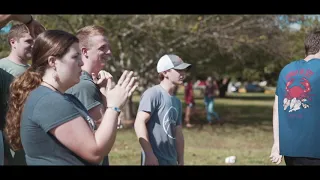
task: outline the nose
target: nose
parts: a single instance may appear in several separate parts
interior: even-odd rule
[[[80,58],[79,61],[79,65],[80,67],[84,65],[83,60],[82,62],[82,58]]]

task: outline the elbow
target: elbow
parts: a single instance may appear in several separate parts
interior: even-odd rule
[[[88,153],[83,154],[86,156],[83,156],[84,159],[93,164],[100,164],[104,158],[105,156],[105,154],[103,150],[102,152],[102,148],[95,147],[88,151],[85,151]]]
[[[85,159],[91,163],[96,164],[100,164],[102,161],[104,157],[105,156],[101,153],[97,151],[96,151],[94,152],[93,152],[87,155],[89,156],[85,157],[87,158]]]

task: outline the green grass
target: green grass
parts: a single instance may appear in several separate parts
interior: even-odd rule
[[[215,109],[226,122],[223,126],[215,125],[211,126],[207,125],[205,118],[205,114],[203,101],[198,92],[196,92],[196,104],[197,112],[191,121],[197,125],[191,129],[184,128],[185,146],[185,165],[225,165],[224,161],[226,157],[234,155],[238,157],[237,158],[235,165],[273,165],[269,160],[270,151],[273,142],[272,127],[272,113],[273,95],[257,94],[232,94],[227,98],[217,98],[215,101]],[[132,127],[127,129],[122,129],[118,132],[116,142],[109,156],[111,165],[139,165],[140,161],[140,147]],[[184,104],[182,90],[180,90],[178,96]],[[134,100],[137,106],[140,97],[135,97]]]

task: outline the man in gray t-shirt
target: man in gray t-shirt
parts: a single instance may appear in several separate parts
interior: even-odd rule
[[[182,84],[185,77],[185,72],[191,65],[183,62],[181,58],[173,54],[165,55],[160,58],[157,65],[157,70],[160,76],[161,83],[148,89],[142,94],[134,127],[140,143],[142,150],[141,165],[184,165],[184,139],[182,131],[182,107],[181,102],[177,97],[173,95],[175,87]]]
[[[103,70],[102,70],[107,64],[107,60],[109,60],[112,55],[110,45],[108,40],[106,36],[106,32],[104,28],[100,26],[93,25],[89,25],[82,28],[76,34],[79,39],[80,47],[82,51],[82,60],[84,64],[81,68],[82,68],[82,73],[80,78],[80,82],[69,89],[66,92],[71,94],[78,98],[88,111],[91,118],[92,117],[98,127],[102,121],[105,110],[107,107],[106,98],[105,96],[107,81],[108,78],[112,78],[111,74]],[[103,161],[102,165],[109,165],[109,159],[107,155]]]
[[[33,44],[33,39],[27,26],[23,24],[16,24],[11,27],[7,39],[11,48],[10,53],[7,57],[0,59],[0,69],[6,72],[4,76],[0,79],[2,86],[2,90],[3,89],[0,93],[1,98],[0,107],[5,114],[1,115],[1,127],[4,127],[5,123],[5,115],[7,111],[7,105],[9,97],[9,93],[10,85],[14,79],[14,78],[19,76],[25,72],[30,66],[27,61],[31,58],[31,52]],[[26,165],[24,150],[20,150],[15,152],[11,150],[10,154],[6,153],[6,158],[8,158],[8,165]],[[9,148],[9,145],[4,141],[5,150]]]

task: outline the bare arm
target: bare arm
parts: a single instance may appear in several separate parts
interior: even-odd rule
[[[31,16],[30,14],[23,15],[9,14],[1,14],[0,17],[0,28],[4,27],[6,24],[13,20],[18,21],[22,23],[26,23],[30,21],[32,17]]]
[[[0,15],[0,28],[2,28],[8,23],[13,20],[18,21],[22,23],[26,24],[26,25],[30,31],[31,36],[35,38],[36,37],[41,33],[44,31],[45,31],[45,27],[40,23],[36,20],[33,19],[32,15],[29,14],[25,15],[7,14],[3,15]]]
[[[84,159],[90,162],[98,164],[102,161],[103,157],[107,155],[110,151],[114,143],[116,135],[115,131],[116,131],[117,120],[118,116],[118,112],[111,109],[107,109],[108,117],[104,116],[103,118],[104,120],[94,135],[91,130],[88,126],[86,122],[82,117],[78,117],[51,130],[50,131],[59,141],[72,151]]]
[[[279,96],[275,95],[275,99],[273,109],[273,130],[274,140],[274,144],[276,144],[279,148],[279,122],[278,107],[278,97]]]
[[[149,120],[150,118],[150,114],[146,112],[140,111],[139,111],[136,118],[134,125],[134,128],[137,136],[139,140],[139,142],[142,148],[145,153],[153,153],[153,151],[151,145],[149,141],[147,129],[146,124]]]
[[[182,130],[182,126],[180,125],[179,124],[176,128],[176,143],[177,147],[178,163],[180,165],[184,165],[184,138]]]
[[[117,128],[117,124],[119,113],[109,107],[105,112],[101,123],[99,127],[94,134],[89,127],[86,122],[82,117],[78,117],[59,126],[50,130],[50,131],[58,140],[72,151],[84,159],[90,162],[94,163],[99,164],[102,160],[110,151],[115,141]],[[137,84],[135,86],[136,78],[131,76],[133,76],[133,72],[124,71],[117,84],[115,88],[111,89],[111,79],[108,79],[106,98],[108,103],[112,105],[112,107],[117,107],[121,108],[124,104],[129,96],[130,97],[136,88]]]

